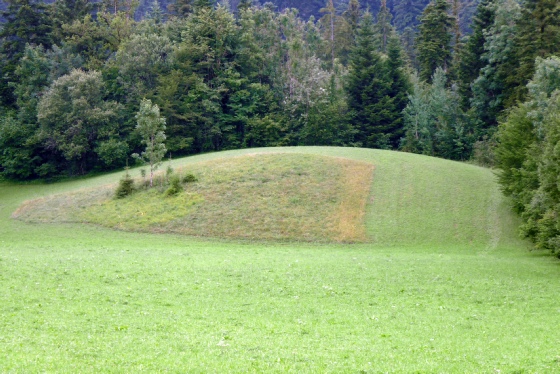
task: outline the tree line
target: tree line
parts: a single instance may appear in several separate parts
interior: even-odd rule
[[[560,47],[560,5],[554,0],[481,0],[472,19],[470,35],[464,35],[460,23],[464,0],[431,0],[409,28],[397,31],[390,7],[382,0],[375,15],[356,0],[349,0],[342,9],[331,0],[326,0],[318,18],[302,19],[294,8],[278,12],[272,4],[256,5],[250,0],[241,0],[233,11],[227,1],[216,4],[209,0],[178,0],[164,13],[156,0],[143,20],[135,21],[135,0],[107,0],[94,4],[87,0],[56,0],[52,5],[32,0],[9,0],[0,31],[0,171],[5,178],[23,179],[48,178],[123,167],[133,153],[142,152],[142,138],[136,128],[135,117],[144,98],[153,101],[166,119],[166,151],[173,156],[247,147],[304,145],[358,146],[408,151],[457,160],[471,160],[501,168],[500,181],[527,223],[523,231],[543,247],[559,250],[557,160],[558,154],[557,58]]]

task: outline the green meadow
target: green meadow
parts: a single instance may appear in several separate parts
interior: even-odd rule
[[[530,250],[530,245],[516,237],[518,221],[501,194],[492,171],[471,165],[405,153],[354,148],[298,147],[228,151],[173,160],[170,166],[178,173],[192,171],[200,179],[175,198],[149,197],[150,191],[124,198],[120,207],[110,197],[123,172],[50,184],[0,184],[0,373],[75,372],[310,373],[560,373],[560,300],[558,296],[560,261],[546,253]],[[154,219],[138,219],[138,204]],[[171,202],[177,198],[175,213],[160,207]],[[131,176],[141,179],[139,169],[132,169]]]

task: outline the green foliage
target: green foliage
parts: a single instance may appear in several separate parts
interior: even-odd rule
[[[64,39],[64,35],[63,26],[71,24],[75,21],[83,18],[92,12],[94,7],[93,3],[87,0],[55,0],[50,9],[53,23],[53,29],[52,33],[55,40],[59,40]]]
[[[40,98],[37,109],[37,117],[40,127],[39,136],[45,148],[62,159],[56,167],[61,171],[65,169],[71,174],[83,174],[93,169],[100,151],[105,162],[117,161],[122,165],[122,160],[116,160],[106,154],[107,147],[115,149],[114,145],[119,145],[118,140],[104,145],[103,142],[117,138],[120,128],[114,124],[118,123],[121,106],[118,103],[104,100],[105,96],[103,80],[100,73],[94,71],[86,72],[76,69],[70,73],[55,80]],[[126,146],[120,143],[119,149]]]
[[[537,59],[536,71],[532,80],[528,85],[529,99],[512,110],[508,116],[507,121],[500,126],[499,137],[500,142],[496,151],[500,173],[499,178],[504,193],[512,197],[516,211],[520,213],[525,223],[521,228],[522,233],[533,240],[538,248],[548,249],[555,253],[560,253],[560,229],[558,215],[560,204],[560,184],[558,180],[560,157],[560,122],[557,117],[560,112],[560,58],[553,57],[545,60]]]
[[[497,146],[497,142],[495,137],[489,138],[485,135],[481,140],[477,141],[473,144],[473,148],[472,161],[476,164],[481,166],[486,167],[492,168],[496,166],[496,159],[495,150]]]
[[[105,8],[97,12],[95,19],[91,14],[86,14],[83,18],[77,19],[70,23],[63,25],[63,32],[65,36],[65,44],[72,52],[81,55],[84,60],[84,67],[91,70],[101,70],[109,58],[118,50],[121,43],[129,38],[132,33],[134,23],[127,14],[122,12],[110,13]]]
[[[134,181],[131,177],[128,172],[127,172],[121,180],[120,180],[114,196],[117,199],[122,199],[132,194],[136,189],[134,185]]]
[[[394,22],[395,27],[403,32],[407,28],[416,29],[419,23],[418,18],[422,13],[422,12],[428,4],[430,0],[402,0],[395,2],[393,9],[395,15]]]
[[[509,104],[515,86],[511,84],[509,77],[516,70],[517,62],[515,55],[515,43],[516,23],[520,16],[520,8],[518,2],[514,0],[499,0],[496,8],[493,25],[485,33],[484,53],[480,59],[486,64],[481,70],[479,76],[471,85],[473,97],[471,104],[481,135],[487,134],[490,136],[497,126],[501,113]]]
[[[509,79],[515,87],[511,101],[519,103],[524,101],[527,92],[525,87],[535,72],[535,58],[545,58],[560,52],[560,4],[555,0],[526,0],[522,3],[521,10],[521,14],[517,23],[517,31],[515,36],[516,50],[516,59],[519,65],[514,73],[510,72]]]
[[[302,13],[294,9],[277,12],[271,2],[265,6],[253,5],[251,1],[235,2],[183,1],[171,6],[172,13],[166,20],[157,1],[141,0],[138,15],[147,14],[143,20],[133,21],[137,0],[103,1],[92,14],[90,2],[79,0],[58,0],[49,6],[23,0],[10,0],[4,28],[0,33],[3,54],[0,88],[5,105],[0,110],[10,118],[2,142],[4,148],[0,168],[5,175],[14,178],[48,178],[62,174],[73,175],[123,166],[127,153],[142,150],[143,137],[134,128],[138,102],[145,97],[158,106],[166,120],[166,149],[176,155],[252,147],[287,145],[317,145],[362,146],[394,149],[406,143],[405,149],[461,160],[471,157],[474,142],[483,147],[483,138],[491,139],[504,111],[523,96],[535,56],[545,56],[558,50],[558,15],[551,0],[531,0],[519,5],[516,0],[483,0],[474,19],[473,34],[463,47],[456,19],[470,20],[475,0],[453,1],[452,17],[446,0],[435,0],[426,7],[416,39],[414,15],[427,4],[425,0],[357,1],[338,2],[317,0],[309,4],[279,4],[278,10],[297,5]],[[404,110],[408,102],[410,70],[420,68],[420,76],[429,83],[437,67],[441,67],[449,78],[444,89],[430,89],[430,126],[424,126],[425,139],[414,130],[405,134]],[[302,17],[316,9],[317,20]],[[371,10],[362,16],[360,7]]]
[[[122,86],[126,93],[125,97],[127,101],[136,103],[143,97],[153,94],[156,88],[158,76],[166,74],[169,69],[173,46],[168,37],[164,35],[158,35],[157,30],[146,30],[150,32],[134,34],[128,39],[120,45],[115,58],[115,63],[118,68],[120,81]]]
[[[38,147],[37,143],[33,141],[36,129],[35,125],[23,124],[12,116],[9,115],[4,117],[0,117],[0,169],[4,177],[15,179],[26,179],[37,176],[37,168],[40,167],[41,159],[35,151]]]
[[[406,151],[458,160],[465,160],[470,158],[471,150],[474,140],[469,119],[461,109],[458,94],[446,87],[447,79],[443,70],[438,68],[433,76],[431,85],[421,81],[415,80],[413,92],[409,97],[410,102],[404,110],[405,136],[401,143],[401,148]]]
[[[15,102],[12,85],[13,83],[18,82],[15,72],[20,59],[23,55],[27,45],[41,45],[48,49],[52,44],[50,33],[52,29],[52,21],[48,16],[47,10],[48,6],[41,2],[33,0],[9,0],[7,10],[0,13],[5,22],[0,29],[0,68],[2,72],[0,79],[0,106],[5,106],[12,107]]]
[[[50,70],[50,62],[43,46],[41,45],[35,47],[27,44],[23,54],[15,71],[18,80],[18,84],[11,84],[14,88],[14,95],[16,98],[16,104],[18,108],[18,119],[22,122],[28,124],[35,124],[37,120],[37,107],[40,95],[36,93],[41,92],[53,81],[49,78]]]
[[[150,165],[150,186],[153,186],[153,181],[154,171],[160,166],[164,156],[167,151],[164,142],[166,138],[165,134],[166,124],[165,118],[161,117],[159,108],[156,104],[152,104],[151,100],[143,99],[140,104],[140,108],[136,115],[137,125],[136,130],[142,140],[142,143],[146,146],[144,151],[140,155],[134,152],[133,157]]]
[[[192,13],[193,7],[193,0],[177,0],[169,5],[168,9],[171,14],[178,17],[182,18],[186,18],[188,14]]]
[[[109,139],[99,142],[98,146],[95,150],[101,162],[107,167],[114,167],[119,165],[123,165],[126,161],[129,153],[129,146],[127,142],[122,140],[118,140],[113,137]]]

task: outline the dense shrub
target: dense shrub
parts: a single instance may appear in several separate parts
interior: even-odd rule
[[[182,180],[183,183],[190,183],[197,182],[198,180],[195,175],[191,174],[193,173],[189,173],[185,175]]]

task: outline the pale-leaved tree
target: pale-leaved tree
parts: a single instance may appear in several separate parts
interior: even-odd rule
[[[154,172],[161,164],[163,158],[167,150],[164,142],[166,138],[165,132],[166,126],[166,119],[160,116],[160,111],[158,105],[154,104],[148,99],[143,99],[140,104],[140,108],[136,115],[137,124],[136,129],[142,139],[142,143],[146,145],[145,151],[140,154],[134,153],[133,157],[150,164],[150,187],[153,187],[153,176]]]

